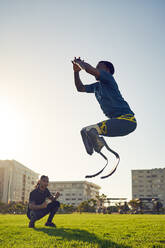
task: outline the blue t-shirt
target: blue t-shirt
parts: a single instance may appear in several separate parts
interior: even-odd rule
[[[110,118],[120,116],[124,114],[130,114],[134,115],[134,114],[131,110],[128,104],[124,99],[121,94],[118,88],[118,86],[113,76],[109,73],[103,70],[100,70],[100,76],[99,80],[101,81],[88,85],[85,85],[85,91],[88,93],[95,93],[96,99],[97,99],[99,103],[101,108],[106,116]]]

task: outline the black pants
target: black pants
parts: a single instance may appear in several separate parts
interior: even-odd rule
[[[46,208],[37,210],[31,210],[27,213],[27,217],[31,220],[35,221],[40,219],[44,217],[45,215],[49,214],[49,216],[47,222],[52,222],[52,220],[55,214],[60,206],[60,205],[59,201],[54,201],[50,203],[49,203]]]

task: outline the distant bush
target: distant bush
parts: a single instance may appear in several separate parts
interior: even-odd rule
[[[12,214],[25,214],[27,211],[27,203],[17,202],[4,203],[0,202],[0,213],[5,214],[7,213]]]
[[[116,212],[118,212],[118,207],[116,206],[111,206],[107,207],[107,212],[108,214]]]
[[[81,212],[79,213],[84,212],[90,212],[90,213],[94,212],[94,213],[96,212],[96,208],[97,204],[96,205],[96,200],[92,199],[89,199],[91,200],[81,202],[77,208],[78,212]]]
[[[57,213],[72,213],[76,211],[78,209],[72,205],[66,204],[61,203],[60,206],[60,208]]]

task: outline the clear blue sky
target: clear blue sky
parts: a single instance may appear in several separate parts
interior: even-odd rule
[[[85,180],[84,176],[90,172],[95,172],[104,165],[104,161],[96,154],[91,157],[86,154],[79,133],[82,127],[96,123],[106,118],[99,107],[94,95],[77,93],[74,86],[72,66],[71,61],[74,56],[80,56],[88,62],[95,66],[99,60],[111,60],[116,68],[115,78],[123,95],[135,113],[138,123],[138,129],[127,137],[107,139],[108,144],[115,150],[119,152],[121,159],[117,172],[108,179],[102,181],[99,177],[89,180],[102,186],[102,192],[110,196],[131,197],[131,169],[158,168],[165,168],[164,150],[165,144],[165,134],[164,130],[165,116],[164,112],[165,104],[164,96],[165,88],[165,34],[164,30],[165,16],[165,1],[161,0],[154,1],[150,0],[112,0],[95,1],[79,0],[62,1],[42,0],[9,0],[0,0],[0,115],[1,119],[0,128],[0,159],[15,159],[37,172],[48,175],[51,180]],[[89,84],[95,81],[91,76],[81,72],[82,81]]]

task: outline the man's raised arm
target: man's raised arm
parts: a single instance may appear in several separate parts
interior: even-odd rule
[[[73,62],[81,69],[86,71],[88,73],[94,76],[98,79],[100,75],[100,74],[99,70],[93,67],[89,64],[85,62],[79,58],[77,59],[75,58]]]
[[[74,77],[75,85],[77,89],[77,91],[81,92],[85,92],[85,88],[81,80],[80,81],[79,71],[82,69],[73,61],[72,61],[74,73]],[[76,58],[75,59],[76,61]]]
[[[85,88],[81,80],[80,79],[79,72],[74,72],[74,77],[75,85],[77,89],[77,91],[81,92],[85,92]]]

